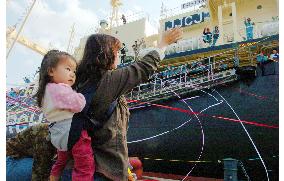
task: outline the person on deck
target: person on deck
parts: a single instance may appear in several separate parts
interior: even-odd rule
[[[279,59],[279,54],[277,53],[277,49],[273,49],[273,50],[272,54],[271,54],[269,59],[273,61],[276,61],[276,63]]]
[[[264,54],[262,51],[261,53],[257,55],[257,63],[258,63],[260,67],[262,72],[262,76],[264,76],[265,73],[265,69],[264,64],[267,63],[268,59],[269,58],[265,55]]]
[[[204,43],[208,43],[210,46],[212,42],[212,34],[209,28],[204,28],[203,35],[203,41]]]
[[[213,39],[212,46],[216,46],[215,45],[219,37],[219,31],[218,26],[215,26],[214,30],[213,31]]]
[[[126,24],[126,19],[124,14],[123,13],[121,19],[123,20],[123,24]]]
[[[121,57],[121,62],[122,64],[125,63],[126,52],[128,51],[125,44],[126,43],[122,43],[122,48],[120,49]]]
[[[256,24],[250,21],[252,20],[249,18],[245,19],[247,18],[244,18],[244,22],[246,30],[246,31],[247,40],[253,39],[253,26]]]

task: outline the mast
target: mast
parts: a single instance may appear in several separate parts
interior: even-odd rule
[[[68,40],[67,52],[70,53],[71,49],[71,45],[73,41],[74,37],[75,28],[75,24],[74,22],[71,28],[69,42]]]
[[[110,29],[109,27],[110,31],[113,25],[113,21],[115,20],[116,24],[117,27],[118,25],[118,20],[119,22],[118,13],[119,6],[120,6],[123,4],[119,1],[121,0],[111,0],[112,12],[111,20],[110,25]]]

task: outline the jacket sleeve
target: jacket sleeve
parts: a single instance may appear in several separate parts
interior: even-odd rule
[[[109,71],[105,74],[101,80],[96,93],[94,100],[95,106],[96,108],[95,113],[105,113],[111,103],[120,96],[131,90],[138,85],[147,81],[152,74],[157,70],[159,62],[161,61],[161,58],[164,58],[164,50],[156,49],[150,49],[153,51],[148,52],[144,52],[145,56],[140,60],[126,67],[121,68],[113,71]]]
[[[80,112],[82,111],[86,103],[84,96],[80,93],[75,92],[70,86],[62,83],[57,84],[53,83],[49,83],[47,86],[46,91],[48,91],[51,95],[52,102],[53,102],[55,107],[59,109],[66,109],[71,111],[75,113]]]

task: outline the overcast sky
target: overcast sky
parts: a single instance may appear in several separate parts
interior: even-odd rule
[[[37,0],[37,1],[29,17],[21,34],[32,41],[47,49],[51,47],[65,51],[67,48],[68,42],[70,35],[71,26],[75,23],[75,37],[73,42],[73,46],[76,47],[82,37],[90,34],[94,31],[98,24],[99,20],[108,18],[111,12],[110,0]],[[6,70],[7,86],[23,84],[23,76],[31,77],[40,65],[42,59],[41,55],[17,43],[16,43],[7,60]],[[151,20],[155,21],[157,26],[160,15],[160,11],[162,3],[169,9],[177,7],[181,4],[190,0],[122,0],[123,5],[120,9],[120,13],[128,15],[143,11],[148,14]],[[6,18],[7,26],[12,26],[16,24],[18,29],[23,21],[25,13],[32,2],[32,0],[10,0],[7,2],[6,13]]]

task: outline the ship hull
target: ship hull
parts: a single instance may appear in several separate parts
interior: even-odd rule
[[[129,156],[137,156],[142,160],[145,171],[180,174],[178,175],[185,175],[195,166],[190,175],[195,176],[205,176],[219,178],[223,178],[223,164],[222,159],[227,158],[234,158],[242,161],[251,179],[256,180],[261,180],[266,179],[265,170],[253,145],[238,119],[242,120],[247,131],[252,139],[267,167],[271,180],[278,180],[279,164],[278,166],[279,146],[279,132],[278,128],[265,127],[267,125],[274,125],[278,126],[279,120],[279,86],[278,63],[271,62],[265,65],[265,71],[263,76],[260,68],[257,68],[257,76],[252,79],[240,80],[210,88],[196,91],[183,96],[184,102],[176,96],[170,100],[166,100],[155,102],[158,105],[166,105],[167,107],[148,106],[144,108],[131,110],[128,134]],[[240,177],[245,177],[240,167]],[[261,123],[266,125],[259,125],[256,123]]]

